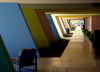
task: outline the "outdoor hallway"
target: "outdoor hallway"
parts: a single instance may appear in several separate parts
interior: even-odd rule
[[[80,28],[77,28],[73,33],[73,34],[72,38],[71,38],[69,43],[65,50],[60,58],[59,57],[49,58],[39,58],[38,61],[38,71],[36,72],[100,72],[100,59],[96,58],[95,57],[91,42],[88,40],[86,36],[83,36],[83,34]]]

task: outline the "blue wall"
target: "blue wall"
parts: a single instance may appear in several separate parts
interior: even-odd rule
[[[87,29],[87,19],[85,19],[85,29]]]
[[[56,39],[60,36],[59,35],[54,23],[50,14],[46,14],[48,20],[52,30],[54,35]]]
[[[36,48],[36,46],[33,40],[29,30],[28,28],[25,20],[18,4],[16,3],[0,3],[0,33],[4,41],[6,47],[10,56],[18,56],[20,50],[26,48]],[[37,52],[37,54],[39,58],[39,54]]]

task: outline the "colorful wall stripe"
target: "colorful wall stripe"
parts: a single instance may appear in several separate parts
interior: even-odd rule
[[[53,33],[49,23],[47,18],[45,14],[45,12],[37,12],[38,16],[42,26],[47,38],[49,42],[53,42],[57,40],[56,39]]]
[[[59,35],[54,23],[52,18],[50,14],[46,14],[46,16],[49,22],[51,28],[56,39],[60,36]]]
[[[56,20],[57,20],[57,24],[58,24],[60,29],[63,35],[64,34],[65,34],[60,21],[58,17],[59,16],[55,16]]]
[[[67,29],[67,26],[64,20],[64,18],[62,18],[62,21],[66,29]]]
[[[3,72],[15,72],[12,62],[7,51],[3,41],[0,35],[0,71]]]
[[[87,29],[87,19],[85,19],[85,29]]]
[[[69,28],[68,25],[67,21],[66,20],[65,18],[64,20],[66,24],[67,28]]]
[[[64,34],[66,34],[66,30],[63,23],[61,18],[59,18],[59,20],[64,32]]]
[[[63,35],[61,30],[58,24],[58,23],[57,19],[55,15],[51,15],[55,25],[60,37],[63,38]]]
[[[31,35],[26,22],[24,18],[20,8],[19,5],[20,4],[14,3],[0,3],[0,11],[1,9],[0,14],[0,34],[1,34],[3,39],[8,52],[10,56],[18,56],[19,53],[21,49],[30,48],[35,48],[37,49],[34,41]],[[38,57],[39,57],[39,53],[37,52]]]
[[[37,14],[35,10],[36,9],[22,9],[23,13],[28,25],[30,30],[35,42],[36,46],[39,47],[48,46],[49,44],[48,40],[47,39],[41,24]]]

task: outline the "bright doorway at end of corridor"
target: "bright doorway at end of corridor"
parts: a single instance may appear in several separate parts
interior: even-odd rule
[[[84,20],[71,20],[70,23],[72,26],[72,28],[76,28],[80,27],[83,28],[84,22]]]

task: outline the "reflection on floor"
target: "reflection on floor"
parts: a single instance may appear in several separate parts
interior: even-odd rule
[[[100,59],[99,59],[100,57],[95,56],[94,53],[93,48],[91,43],[87,38],[86,36],[83,36],[83,34],[80,28],[76,29],[73,33],[73,35],[70,39],[70,41],[65,50],[60,58],[56,57],[52,58],[38,58],[38,71],[36,72],[100,72]]]

